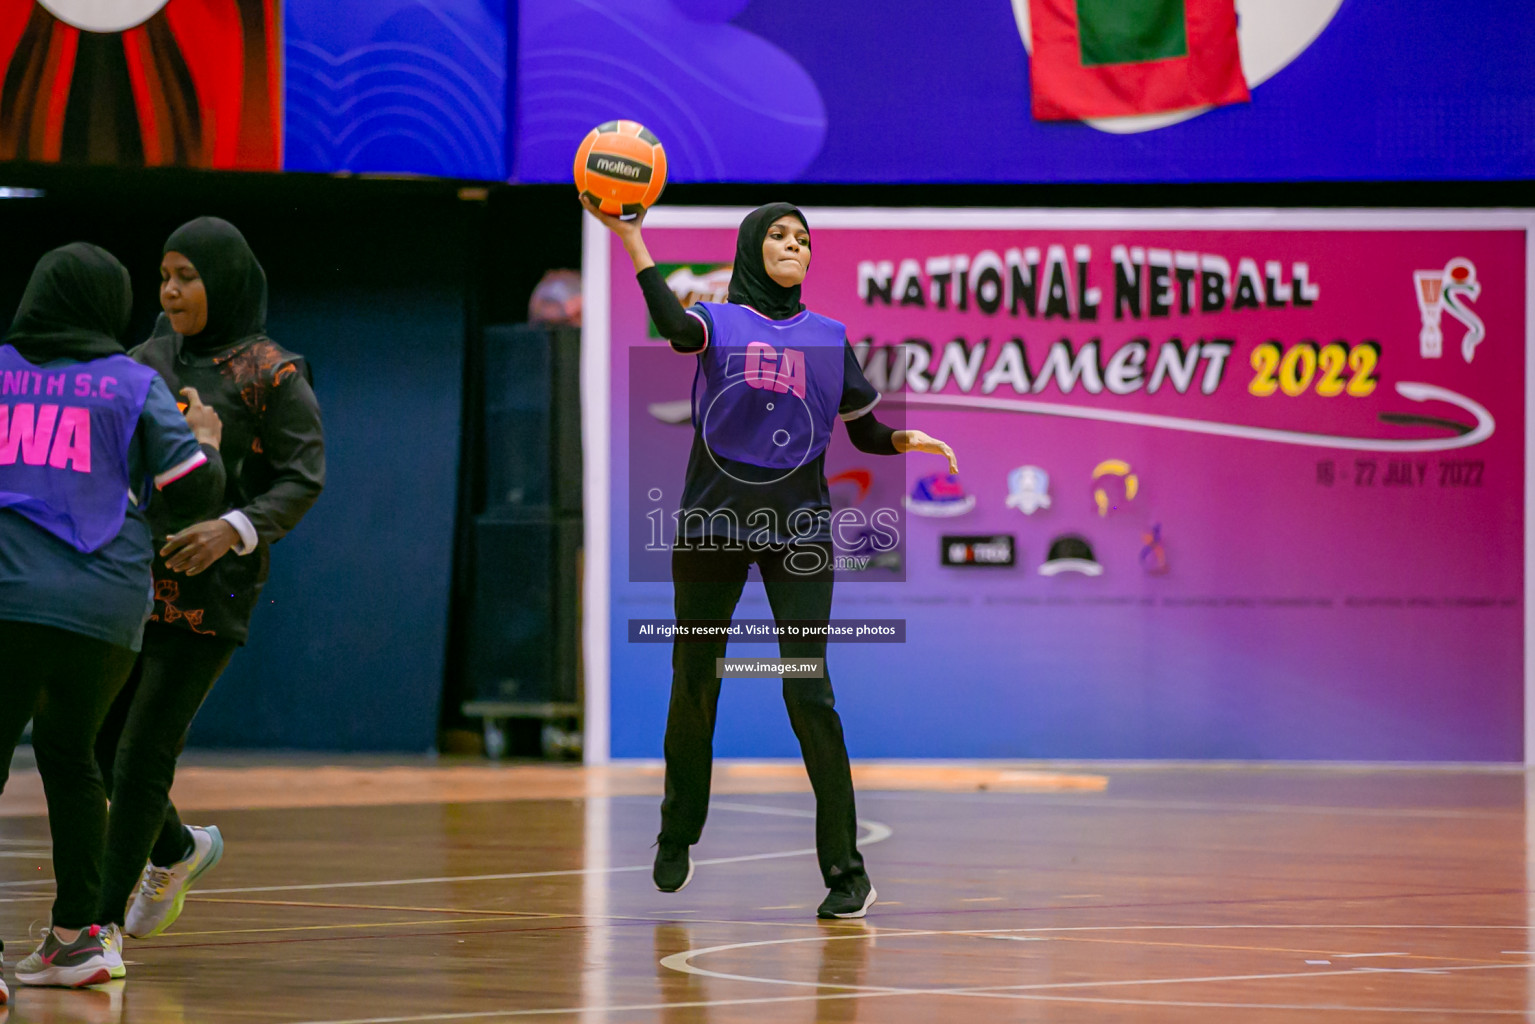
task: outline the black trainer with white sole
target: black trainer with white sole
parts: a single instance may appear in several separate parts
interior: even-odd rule
[[[877,899],[877,893],[867,876],[860,874],[833,887],[818,908],[817,917],[825,919],[847,919],[862,918]]]
[[[689,883],[694,874],[694,865],[691,859],[688,846],[660,840],[653,866],[653,880],[658,890],[669,893],[679,891]]]

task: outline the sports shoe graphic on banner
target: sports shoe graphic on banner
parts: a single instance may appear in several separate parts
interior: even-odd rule
[[[1052,576],[1070,572],[1096,577],[1103,573],[1103,568],[1096,559],[1089,543],[1083,537],[1073,534],[1057,536],[1050,544],[1046,561],[1037,570],[1041,575]]]
[[[1036,466],[1026,465],[1015,468],[1009,472],[1007,480],[1009,493],[1005,503],[1008,508],[1016,508],[1028,516],[1039,510],[1049,508],[1051,504],[1049,492],[1049,476],[1044,470]]]
[[[1439,358],[1443,355],[1442,314],[1447,311],[1467,328],[1461,347],[1462,356],[1468,363],[1472,361],[1477,346],[1485,337],[1485,327],[1482,321],[1465,303],[1478,298],[1481,290],[1474,264],[1468,259],[1458,257],[1449,261],[1442,270],[1418,270],[1413,273],[1416,297],[1422,318],[1420,337],[1420,355],[1424,358]]]
[[[925,476],[918,480],[905,500],[906,507],[915,514],[931,517],[950,517],[965,514],[972,510],[975,504],[975,497],[965,493],[958,477],[939,472]]]

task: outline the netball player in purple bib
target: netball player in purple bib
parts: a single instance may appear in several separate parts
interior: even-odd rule
[[[810,263],[810,235],[804,215],[791,204],[773,203],[749,213],[740,226],[727,303],[702,302],[684,310],[660,275],[641,238],[642,216],[627,222],[603,215],[587,201],[585,206],[619,237],[632,260],[653,321],[677,352],[697,355],[692,407],[694,432],[672,560],[677,621],[729,623],[755,561],[776,621],[826,624],[831,612],[833,577],[829,490],[824,471],[824,451],[838,418],[859,450],[884,456],[915,450],[943,455],[958,472],[950,446],[916,430],[891,430],[871,413],[880,396],[864,377],[841,324],[804,308],[799,289]],[[716,667],[726,642],[674,642],[672,685],[665,739],[665,794],[653,878],[660,891],[677,892],[693,877],[689,849],[700,837],[707,811],[712,763],[712,739],[721,680]],[[829,677],[783,679],[783,695],[816,798],[816,846],[828,895],[817,910],[822,918],[861,918],[877,897],[856,844],[855,800],[842,727]],[[779,640],[783,658],[825,658],[824,631],[818,639]]]
[[[92,746],[108,708],[133,667],[150,610],[153,543],[146,512],[152,506],[186,522],[214,510],[225,485],[220,420],[189,387],[185,418],[161,376],[127,357],[120,339],[128,326],[131,304],[128,273],[114,257],[95,246],[77,243],[50,252],[39,261],[0,349],[0,790],[4,787],[14,749],[29,718],[33,721],[32,743],[47,798],[56,888],[50,927],[36,951],[17,966],[23,984],[84,986],[124,975],[119,929],[97,915],[108,808]]]

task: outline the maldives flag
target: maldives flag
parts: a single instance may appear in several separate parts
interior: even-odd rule
[[[1250,97],[1240,62],[1234,0],[1029,0],[1033,52],[1031,68],[1033,116],[1041,120],[1066,120],[1134,115],[1247,101]]]

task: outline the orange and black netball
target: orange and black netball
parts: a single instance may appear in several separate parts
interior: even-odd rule
[[[590,199],[603,213],[628,218],[637,215],[657,200],[665,186],[667,169],[665,152],[657,137],[641,124],[626,120],[615,120],[599,125],[584,138],[577,151],[574,163],[574,182],[582,196]]]

